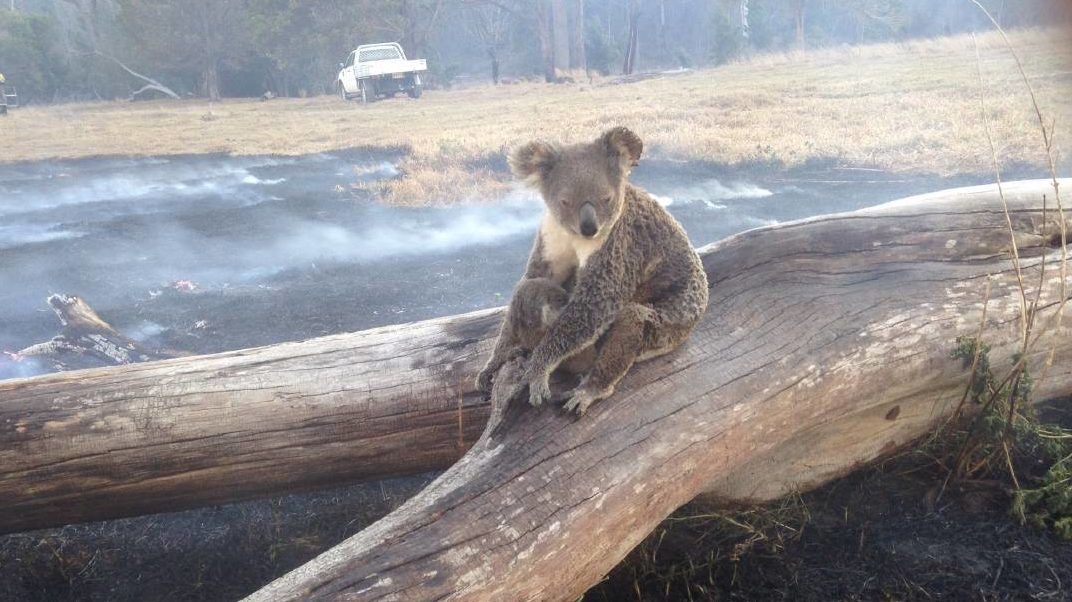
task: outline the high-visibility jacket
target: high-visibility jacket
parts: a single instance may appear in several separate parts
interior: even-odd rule
[[[0,73],[0,84],[2,84],[6,83],[3,73]]]

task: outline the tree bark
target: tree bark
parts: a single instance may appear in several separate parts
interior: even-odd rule
[[[711,310],[683,352],[639,366],[615,396],[575,423],[550,408],[523,413],[534,426],[517,425],[517,436],[533,436],[521,458],[507,449],[501,457],[503,476],[530,467],[535,478],[556,465],[547,454],[571,442],[547,437],[595,437],[576,452],[562,453],[582,471],[557,484],[551,507],[572,499],[585,474],[604,492],[626,458],[637,472],[629,477],[647,513],[638,529],[681,499],[706,488],[727,499],[769,499],[790,488],[811,486],[917,437],[947,409],[948,393],[964,386],[965,371],[947,356],[956,336],[978,329],[978,301],[987,272],[1009,281],[1003,217],[990,188],[945,192],[874,209],[758,230],[727,239],[702,251],[713,289]],[[235,352],[0,382],[0,533],[177,509],[447,467],[478,439],[490,409],[470,384],[492,342],[500,312],[491,311]],[[1046,183],[1008,184],[1026,263],[1053,246],[1053,220],[1043,229],[1039,209]],[[1016,320],[1005,313],[1011,292],[995,285],[987,334],[996,367],[1008,356]],[[1069,391],[1069,336],[1063,337],[1051,374],[1040,383],[1040,396]],[[643,468],[657,465],[674,448],[696,471],[683,476],[679,467],[645,485]],[[1045,303],[1052,308],[1056,269],[1051,261]],[[697,445],[682,452],[680,435]],[[622,444],[623,455],[600,464]],[[612,438],[602,428],[620,428]],[[899,405],[896,420],[885,419]],[[548,433],[530,432],[542,424]]]
[[[728,500],[757,501],[812,487],[922,436],[954,409],[967,382],[966,368],[949,356],[957,337],[977,333],[987,278],[993,279],[984,339],[995,367],[1011,366],[1019,343],[1019,294],[1008,258],[1009,236],[997,197],[989,187],[911,199],[873,209],[751,231],[710,246],[703,255],[712,286],[711,308],[683,350],[639,366],[624,380],[617,394],[579,419],[551,408],[532,408],[518,399],[508,402],[519,368],[509,363],[496,378],[493,416],[484,434],[463,459],[391,515],[251,596],[249,600],[354,599],[574,600],[610,570],[670,512],[703,492]],[[1056,357],[1036,391],[1040,398],[1072,391],[1072,330],[1067,319],[1060,331],[1049,322],[1068,292],[1057,277],[1054,222],[1044,223],[1041,207],[1046,184],[1034,183],[1007,187],[1027,282],[1041,283],[1040,324],[1050,324],[1029,356],[1036,375],[1052,348]],[[1047,278],[1037,276],[1041,256],[1051,265]]]

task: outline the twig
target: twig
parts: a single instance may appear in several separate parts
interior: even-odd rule
[[[1051,120],[1051,126],[1048,130],[1035,93],[1018,54],[1003,28],[986,8],[977,0],[969,0],[977,6],[998,31],[1015,62],[1024,84],[1029,94],[1042,136],[1048,164],[1058,212],[1061,238],[1060,285],[1060,298],[1057,310],[1050,320],[1053,331],[1059,331],[1061,327],[1065,308],[1069,299],[1068,288],[1068,235],[1067,220],[1060,195],[1060,189],[1053,149],[1054,145],[1053,134],[1056,120]],[[1038,383],[1043,381],[1052,365],[1056,350],[1056,340],[1051,348]]]
[[[998,192],[1003,206],[1003,210],[1010,238],[1012,258],[1019,289],[1021,308],[1021,349],[1026,349],[1028,338],[1028,311],[1027,298],[1023,280],[1019,251],[1015,236],[1015,230],[1013,226],[1007,202],[1004,193],[996,150],[991,131],[990,119],[986,109],[984,95],[985,87],[981,67],[981,58],[976,37],[973,31],[972,38],[976,56],[976,65],[979,84],[979,96],[980,110],[983,117],[985,133],[989,144]]]

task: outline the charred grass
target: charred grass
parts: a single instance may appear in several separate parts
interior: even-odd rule
[[[972,430],[973,420],[961,421],[942,430],[913,449],[803,495],[792,495],[765,506],[734,511],[694,501],[664,522],[601,583],[586,594],[584,601],[623,600],[1023,600],[1065,600],[1072,596],[1072,534],[1060,526],[1069,516],[1072,487],[1068,480],[1072,434],[1072,400],[1062,400],[1042,409],[1042,421],[1025,416],[1015,438],[1019,488],[1000,461],[966,478],[948,481],[948,468]],[[979,416],[993,428],[975,434],[981,452],[1002,445],[1002,413]]]

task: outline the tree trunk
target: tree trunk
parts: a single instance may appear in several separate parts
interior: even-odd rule
[[[629,0],[628,9],[628,39],[623,68],[623,75],[629,75],[633,74],[636,68],[639,41],[638,36],[639,32],[638,25],[640,10],[637,0]]]
[[[211,101],[218,101],[221,99],[219,83],[219,71],[218,66],[214,61],[206,66],[202,73],[202,85],[204,95]]]
[[[755,502],[810,488],[923,436],[955,408],[968,378],[966,367],[949,356],[957,337],[977,333],[987,278],[993,279],[985,338],[994,367],[1011,366],[1019,342],[1019,297],[1008,257],[1009,233],[992,187],[922,197],[867,210],[750,231],[708,247],[703,259],[712,283],[711,308],[682,351],[638,366],[622,383],[617,394],[580,418],[508,398],[519,369],[510,363],[496,377],[493,417],[481,438],[463,459],[394,513],[251,596],[249,600],[354,599],[574,600],[599,580],[672,511],[704,491],[725,499]],[[1040,397],[1072,392],[1072,326],[1067,319],[1059,332],[1050,321],[1065,294],[1055,264],[1055,223],[1044,223],[1041,207],[1046,184],[1036,182],[1007,188],[1028,283],[1042,283],[1039,324],[1049,324],[1028,358],[1036,375],[1053,348],[1055,360],[1037,384]],[[1049,256],[1049,277],[1039,279],[1038,268],[1042,256]]]
[[[500,63],[497,51],[493,49],[489,49],[488,52],[491,63],[491,72],[493,83],[496,84],[500,84]]]
[[[795,35],[797,48],[801,50],[805,49],[804,9],[804,0],[795,0],[793,7],[794,11]]]
[[[495,309],[448,318],[234,352],[133,365],[124,370],[95,369],[0,382],[0,533],[196,507],[293,491],[311,490],[360,480],[444,469],[456,461],[481,434],[490,406],[470,384],[496,331],[501,312]]]
[[[569,0],[570,51],[570,69],[583,71],[587,72],[587,67],[585,45],[585,31],[584,0]]]
[[[568,18],[566,7],[566,0],[551,0],[551,20],[552,46],[556,76],[569,70],[571,61],[570,52],[570,34]]]
[[[545,81],[551,83],[557,80],[551,18],[551,6],[549,0],[535,0],[533,4],[536,20],[538,41],[540,45],[540,49],[544,72]]]
[[[665,0],[659,0],[659,21],[658,32],[660,51],[663,61],[666,61],[670,54],[667,38],[666,11]]]

